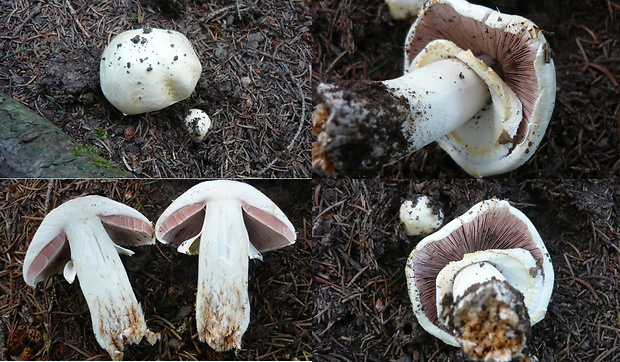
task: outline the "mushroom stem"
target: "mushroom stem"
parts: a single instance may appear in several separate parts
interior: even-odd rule
[[[447,320],[447,326],[452,329],[463,350],[470,359],[490,361],[510,361],[515,357],[520,354],[524,347],[531,328],[523,295],[505,280],[501,280],[491,277],[491,279],[471,285],[465,292],[452,303],[450,294],[443,301],[450,305],[443,311],[449,314],[444,316]],[[479,268],[476,264],[473,268]]]
[[[199,339],[207,343],[217,351],[241,348],[241,339],[249,324],[250,312],[248,293],[249,237],[244,225],[242,209],[242,204],[233,200],[225,199],[223,200],[214,200],[207,204],[205,219],[202,229],[200,244],[196,314]]]
[[[99,219],[84,219],[82,223],[76,224],[68,224],[65,230],[70,247],[73,269],[79,280],[80,286],[90,310],[94,333],[98,342],[110,355],[115,361],[123,358],[124,343],[138,344],[144,336],[150,344],[154,344],[160,336],[148,330],[144,318],[141,308],[134,294],[130,283],[114,243],[109,236]]]
[[[455,299],[464,295],[467,289],[469,289],[473,284],[482,283],[492,279],[502,280],[506,280],[505,278],[497,268],[491,264],[486,262],[479,262],[481,263],[476,263],[463,268],[456,275],[454,279],[453,290],[454,297]]]
[[[469,120],[486,105],[491,97],[487,85],[469,66],[457,59],[451,58],[431,63],[393,80],[350,82],[339,85],[320,84],[316,89],[321,102],[313,113],[313,122],[320,132],[314,146],[313,165],[329,174],[336,172],[343,175],[350,175],[375,173],[384,166],[393,163],[458,128]]]

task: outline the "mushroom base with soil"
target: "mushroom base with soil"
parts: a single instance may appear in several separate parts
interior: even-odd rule
[[[446,295],[442,303],[448,306],[444,311],[443,321],[453,331],[463,350],[470,359],[490,361],[510,361],[523,351],[531,328],[526,308],[524,304],[523,295],[506,281],[494,279],[472,285],[464,294],[453,301],[451,295]]]
[[[218,351],[241,349],[241,340],[249,324],[250,316],[250,309],[248,293],[248,272],[250,251],[249,250],[250,240],[247,232],[243,225],[242,205],[238,203],[230,203],[226,200],[209,203],[206,208],[205,218],[202,229],[200,243],[196,316],[199,339]]]

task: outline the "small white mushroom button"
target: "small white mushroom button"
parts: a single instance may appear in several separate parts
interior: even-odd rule
[[[401,205],[399,213],[400,220],[404,227],[405,235],[412,236],[425,235],[435,231],[440,227],[443,221],[443,211],[438,207],[434,207],[431,199],[427,196],[420,196],[412,200],[405,200]]]
[[[385,0],[388,7],[389,12],[392,18],[396,20],[401,20],[417,16],[418,13],[423,6],[426,0]]]
[[[198,143],[204,141],[209,130],[212,124],[210,117],[204,111],[197,109],[190,109],[188,116],[185,119],[185,125],[187,130],[193,141]]]

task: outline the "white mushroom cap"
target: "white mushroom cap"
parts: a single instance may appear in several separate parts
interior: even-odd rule
[[[118,109],[126,115],[137,114],[159,110],[189,97],[195,88],[202,70],[201,64],[188,39],[182,34],[176,31],[159,29],[136,29],[123,32],[112,39],[110,43],[103,51],[100,66],[100,79],[102,91],[107,99]]]
[[[455,346],[459,345],[454,335],[439,320],[437,312],[438,294],[446,295],[459,271],[472,263],[485,261],[495,266],[509,284],[523,294],[532,326],[544,317],[553,287],[554,273],[548,251],[531,221],[519,210],[510,206],[508,202],[492,199],[478,203],[463,215],[447,224],[443,228],[423,239],[409,257],[406,268],[409,292],[415,315],[423,328],[446,343]],[[438,277],[446,267],[443,275]]]
[[[278,249],[293,244],[296,238],[294,227],[283,212],[265,195],[248,184],[236,181],[222,180],[215,180],[200,183],[189,189],[175,200],[161,215],[156,224],[155,230],[156,238],[163,243],[170,243],[178,246],[178,252],[189,254],[196,254],[198,249],[191,244],[200,241],[202,223],[209,203],[215,201],[238,203],[240,212],[244,213],[244,224],[237,226],[248,231],[251,243],[250,248],[251,252],[248,256],[252,258],[260,258],[260,253]]]
[[[47,215],[35,234],[28,249],[23,266],[25,283],[33,287],[53,274],[62,273],[66,263],[71,259],[70,250],[65,231],[70,225],[79,225],[81,221],[88,219],[98,220],[103,226],[108,235],[114,243],[117,252],[132,255],[131,251],[120,246],[134,246],[154,244],[153,229],[150,221],[138,211],[125,205],[101,196],[87,196],[71,200],[54,209]]]
[[[207,113],[201,110],[197,109],[190,109],[188,116],[185,119],[185,124],[188,132],[192,138],[194,142],[202,142],[206,137],[207,133],[210,128],[212,124],[211,120]]]
[[[428,56],[425,49],[433,40],[444,39],[450,41],[458,48],[470,50],[470,57],[457,57],[473,69],[487,84],[492,97],[493,106],[482,109],[467,123],[448,135],[437,140],[440,146],[463,168],[476,178],[508,172],[522,165],[533,155],[545,132],[554,108],[556,87],[555,71],[548,44],[542,32],[534,23],[520,16],[509,15],[461,0],[429,0],[408,34],[405,49],[405,70],[410,71],[429,63],[454,56],[452,50],[438,56]],[[477,58],[483,59],[488,67]],[[513,100],[518,98],[519,104]]]
[[[411,236],[415,236],[428,234],[438,229],[443,222],[443,211],[439,208],[434,208],[431,199],[427,196],[420,196],[412,200],[405,200],[401,205],[399,213],[399,217],[404,226],[405,234]]]

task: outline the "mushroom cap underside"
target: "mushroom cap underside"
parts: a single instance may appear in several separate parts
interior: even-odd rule
[[[500,78],[521,102],[519,120],[514,126],[502,125],[505,121],[498,116],[497,105],[483,110],[460,128],[437,141],[455,161],[469,173],[477,177],[487,176],[507,172],[521,166],[533,155],[545,132],[554,108],[556,87],[555,72],[549,47],[541,30],[534,24],[523,17],[505,14],[460,0],[432,0],[427,2],[423,10],[408,34],[405,49],[405,70],[410,71],[421,65],[415,58],[424,55],[425,49],[431,42],[442,39],[452,42],[460,49],[469,50],[473,56],[486,58],[490,66],[477,67],[465,62],[482,77],[492,92],[494,87],[492,78]],[[496,77],[485,77],[485,72],[496,72]],[[489,122],[496,122],[501,126],[485,126]],[[499,102],[498,97],[493,97],[493,102]]]
[[[284,213],[269,198],[253,187],[242,182],[223,180],[216,180],[203,182],[191,188],[174,201],[162,214],[156,224],[156,238],[162,242],[179,246],[179,251],[191,253],[196,252],[187,245],[193,243],[200,237],[205,216],[209,208],[210,201],[238,203],[240,211],[243,215],[244,225],[239,225],[247,230],[250,242],[260,253],[281,248],[295,243],[296,238],[295,229]],[[260,257],[254,254],[250,257]]]
[[[128,206],[101,196],[92,195],[77,198],[66,202],[49,213],[38,228],[28,248],[23,266],[23,274],[25,282],[32,287],[52,274],[61,273],[63,268],[70,259],[70,249],[64,229],[70,224],[78,225],[85,224],[91,219],[98,219],[114,243],[126,246],[154,244],[152,224],[146,217],[136,210]],[[75,240],[73,245],[77,245],[88,240]]]
[[[532,275],[542,277],[542,288],[533,310],[529,310],[531,322],[535,324],[544,317],[553,286],[554,274],[549,254],[540,236],[531,222],[520,210],[510,206],[508,202],[492,199],[477,204],[460,217],[448,223],[440,230],[422,240],[408,258],[406,273],[410,296],[417,319],[426,330],[450,345],[458,345],[453,335],[438,321],[436,285],[438,274],[450,263],[462,260],[466,255],[495,248],[499,253],[503,249],[523,249],[532,255],[537,269]]]

